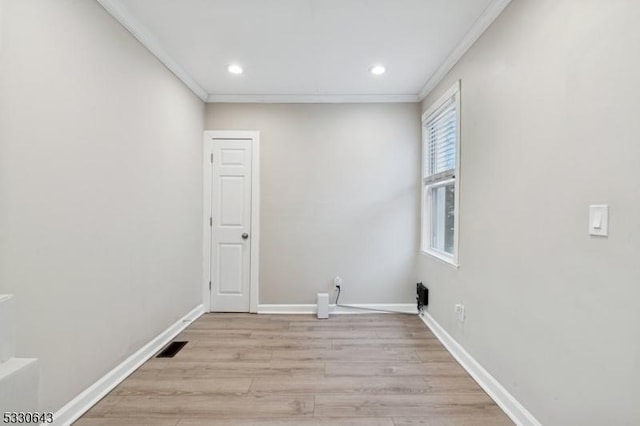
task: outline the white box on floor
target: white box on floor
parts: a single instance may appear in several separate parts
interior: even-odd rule
[[[27,358],[12,358],[0,365],[0,412],[29,412],[38,411],[39,406],[38,402],[39,388],[39,365],[37,359]]]
[[[317,293],[317,315],[318,319],[329,319],[329,293]]]

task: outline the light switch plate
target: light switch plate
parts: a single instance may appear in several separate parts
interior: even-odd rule
[[[608,236],[608,205],[590,205],[589,210],[589,234],[596,236]]]

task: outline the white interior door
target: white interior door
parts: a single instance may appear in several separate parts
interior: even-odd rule
[[[252,141],[245,139],[212,139],[211,227],[211,251],[210,268],[211,288],[210,292],[211,302],[210,310],[214,312],[250,312],[250,302],[252,225]]]

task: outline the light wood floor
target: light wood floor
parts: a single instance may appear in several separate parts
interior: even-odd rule
[[[336,315],[327,320],[318,320],[310,315],[207,314],[198,320],[174,340],[189,340],[188,344],[172,359],[152,358],[75,423],[80,426],[113,425],[193,426],[198,425],[286,425],[290,426],[327,425],[397,426],[414,425],[512,425],[511,421],[456,362],[417,316],[384,314],[364,315]]]

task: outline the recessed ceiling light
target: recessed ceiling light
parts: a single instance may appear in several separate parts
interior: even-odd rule
[[[385,73],[386,72],[386,68],[384,66],[380,65],[374,65],[370,70],[370,72],[374,75],[381,75]]]
[[[233,64],[228,66],[228,71],[233,74],[242,74],[243,72],[243,68],[236,64]]]

